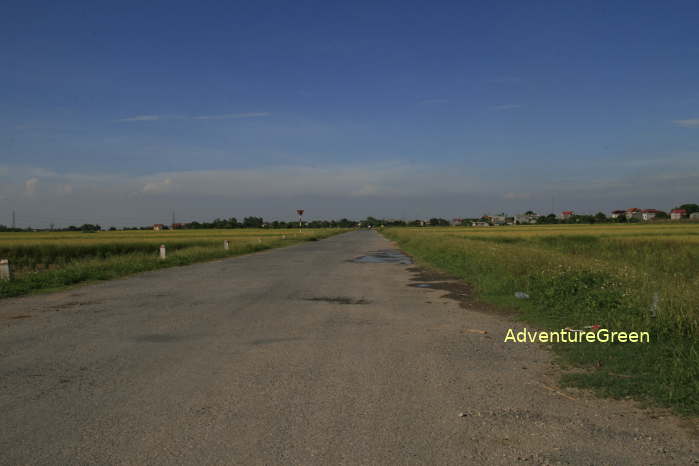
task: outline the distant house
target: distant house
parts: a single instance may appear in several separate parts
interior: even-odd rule
[[[485,221],[474,221],[470,223],[472,224],[471,225],[475,227],[489,227],[490,225],[491,224]]]
[[[451,220],[451,225],[454,226],[461,226],[463,223],[463,219],[461,218],[455,218]]]
[[[165,229],[165,225],[163,224],[154,224],[153,227],[153,231],[160,231]]]
[[[665,216],[665,212],[655,209],[644,209],[642,212],[642,220],[647,221],[653,220],[657,216]]]
[[[631,220],[633,219],[638,220],[642,220],[643,216],[642,214],[643,214],[642,210],[638,208],[627,208],[625,212],[625,216],[627,220]]]
[[[187,224],[181,223],[173,223],[172,225],[172,229],[183,229],[186,225]]]
[[[611,216],[612,219],[616,219],[621,217],[625,217],[626,211],[624,210],[614,210],[616,211],[612,211]]]
[[[672,209],[670,215],[670,219],[673,220],[679,220],[683,218],[687,217],[687,211],[684,209]]]
[[[562,211],[560,217],[561,219],[566,220],[570,218],[574,215],[574,212],[572,211]]]
[[[691,220],[699,220],[699,212],[695,212],[691,214],[689,216],[690,221]]]
[[[489,219],[492,224],[497,225],[503,225],[507,223],[507,217],[504,215],[496,215],[494,216],[490,216]]]
[[[513,223],[517,225],[522,224],[533,224],[537,223],[538,215],[534,213],[530,214],[521,214],[515,215],[513,219]]]

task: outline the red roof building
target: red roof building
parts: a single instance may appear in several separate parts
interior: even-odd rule
[[[640,220],[642,219],[642,210],[638,208],[628,208],[627,210],[626,208],[625,216],[627,220],[635,219]]]
[[[561,214],[561,218],[566,219],[567,219],[573,216],[574,214],[574,212],[572,211],[563,211]]]
[[[679,220],[685,217],[687,217],[687,211],[684,209],[672,209],[670,215],[670,219],[673,220]]]

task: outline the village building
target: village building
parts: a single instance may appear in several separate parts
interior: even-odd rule
[[[626,208],[625,216],[627,220],[642,220],[643,218],[643,213],[641,209],[637,208],[628,208],[627,210]]]
[[[489,221],[494,225],[503,225],[507,223],[507,217],[504,215],[496,215],[488,217]]]
[[[647,221],[653,220],[654,219],[658,216],[666,216],[665,212],[655,209],[644,209],[642,212],[642,220]]]
[[[625,217],[626,211],[624,210],[614,210],[616,211],[612,211],[611,216],[612,219],[617,219],[621,217]]]
[[[533,224],[537,223],[538,215],[534,213],[528,214],[524,213],[526,214],[519,214],[514,216],[513,218],[513,222],[515,225],[524,224]]]
[[[574,216],[574,211],[563,211],[562,213],[561,211],[560,217],[561,219],[566,220]]]
[[[683,218],[687,217],[687,211],[684,209],[672,209],[670,215],[670,219],[673,220],[679,220]]]
[[[160,231],[165,229],[165,225],[163,224],[154,224],[153,227],[153,231]]]
[[[699,212],[695,212],[691,214],[689,216],[690,221],[691,220],[699,220]]]

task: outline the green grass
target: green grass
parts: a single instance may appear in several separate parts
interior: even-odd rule
[[[579,328],[597,323],[610,330],[651,332],[651,344],[628,343],[553,344],[565,367],[585,369],[569,371],[562,378],[562,384],[593,389],[602,394],[617,397],[630,397],[674,409],[678,414],[699,415],[699,236],[699,225],[668,226],[653,225],[601,226],[504,227],[487,229],[467,228],[392,228],[383,232],[420,262],[443,270],[472,284],[480,300],[519,311],[522,321],[543,329]],[[522,300],[514,298],[515,291],[528,292],[530,299]]]
[[[9,259],[15,273],[12,281],[0,281],[0,298],[13,297],[44,290],[53,290],[85,282],[113,279],[140,272],[240,255],[307,241],[315,241],[345,231],[339,229],[297,230],[247,230],[216,230],[176,231],[164,233],[146,232],[106,232],[94,234],[54,233],[0,233],[0,258]],[[159,259],[159,244],[166,244],[167,258],[163,260]],[[223,239],[230,240],[229,251],[223,248]]]

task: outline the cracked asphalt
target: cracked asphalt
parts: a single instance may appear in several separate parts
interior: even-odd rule
[[[357,231],[322,240],[225,260],[161,270],[59,292],[0,301],[0,464],[32,464],[518,464],[699,464],[696,425],[659,410],[642,410],[633,402],[594,398],[589,393],[558,388],[551,354],[539,345],[503,343],[507,329],[523,326],[502,315],[465,308],[441,290],[418,286],[420,273],[392,250],[396,247],[374,232]],[[374,250],[394,260],[353,260]]]

